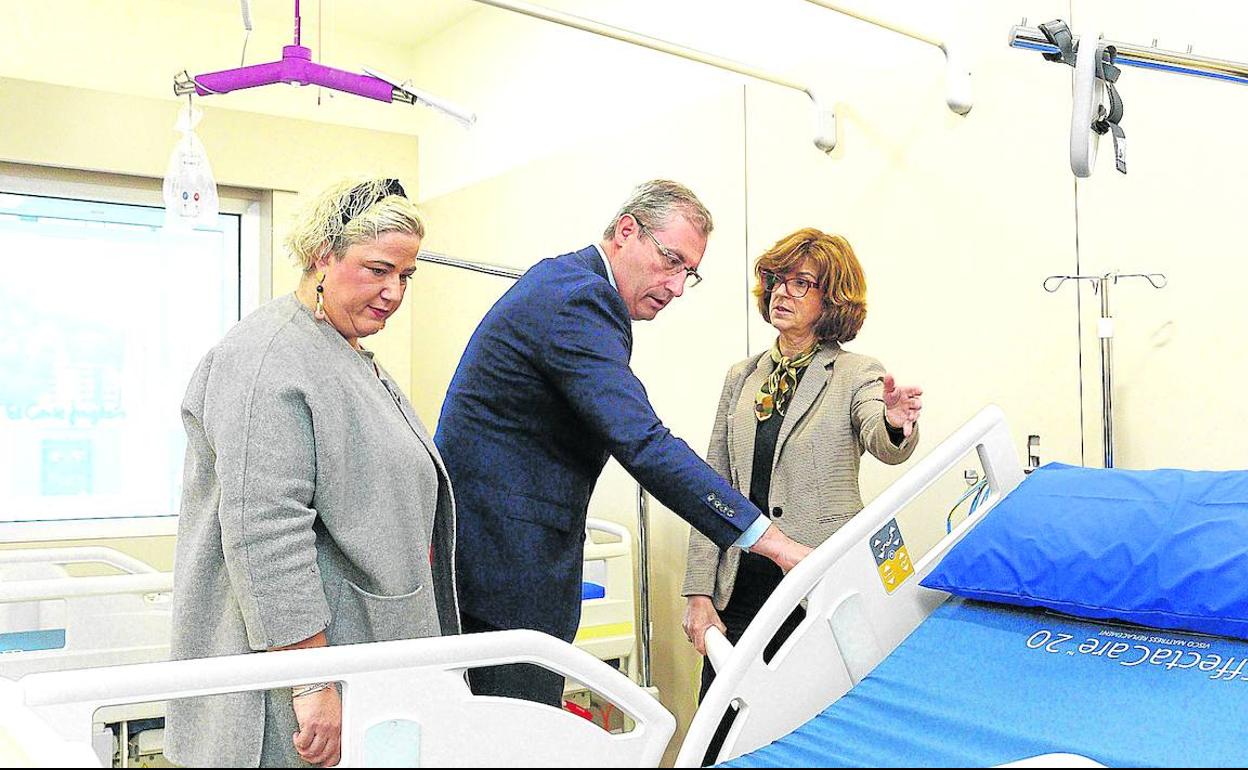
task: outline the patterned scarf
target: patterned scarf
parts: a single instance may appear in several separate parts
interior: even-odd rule
[[[820,348],[818,342],[805,352],[791,358],[781,355],[778,339],[771,351],[770,356],[776,367],[757,393],[755,399],[755,414],[758,421],[762,422],[770,418],[775,411],[784,416],[786,405],[796,388],[798,375],[813,359]]]

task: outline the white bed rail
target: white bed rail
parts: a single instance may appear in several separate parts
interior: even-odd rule
[[[110,548],[95,546],[16,549],[0,552],[0,573],[6,565],[50,564],[61,566],[72,564],[102,564],[118,570],[124,574],[114,575],[0,581],[0,603],[52,600],[77,597],[171,592],[173,588],[173,573],[163,573],[135,558]]]
[[[889,654],[948,595],[922,588],[918,583],[956,542],[1024,478],[1004,416],[999,408],[989,405],[896,481],[786,576],[734,648],[714,627],[707,632],[707,647],[717,675],[694,718],[675,764],[679,767],[699,767],[711,739],[728,705],[736,704],[740,710],[718,757],[720,761],[754,750],[791,732],[843,695]],[[966,453],[976,450],[991,490],[984,503],[913,566],[914,572],[890,593],[885,588],[872,549],[872,538],[941,477],[963,464]],[[805,600],[807,616],[769,663],[763,663],[763,651],[781,624]],[[943,520],[948,509],[938,505],[931,513]]]
[[[588,539],[585,545],[585,559],[606,558],[614,556],[628,554],[631,550],[632,534],[628,529],[621,525],[606,520],[589,517],[586,521],[586,529],[591,532],[600,532],[615,538],[616,542],[598,543]]]
[[[116,568],[127,573],[139,574],[158,572],[155,568],[133,557],[111,548],[98,546],[74,546],[55,548],[31,548],[0,551],[0,564],[35,563],[53,563],[60,564],[83,563],[102,563]]]
[[[93,715],[100,707],[242,691],[279,688],[314,681],[337,681],[343,684],[343,766],[366,766],[378,762],[366,735],[370,727],[399,720],[418,744],[420,766],[656,766],[675,728],[675,719],[657,701],[616,670],[582,651],[539,632],[517,630],[501,632],[101,668],[84,671],[32,674],[19,680],[25,703],[68,740],[89,746]],[[473,696],[465,683],[464,669],[519,662],[539,664],[582,683],[616,705],[636,723],[633,731],[615,735],[577,716],[549,706],[515,699]]]
[[[74,547],[21,549],[0,552],[0,632],[64,629],[63,646],[11,650],[0,656],[0,676],[12,678],[40,672],[167,660],[170,631],[170,597],[173,587],[173,574],[160,572],[144,562],[112,549],[95,546]],[[66,573],[66,565],[102,564],[122,573],[96,576],[74,576]]]

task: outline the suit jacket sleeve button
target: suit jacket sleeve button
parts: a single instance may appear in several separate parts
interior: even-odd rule
[[[777,507],[773,507],[772,512],[772,518],[781,518],[783,515],[783,509],[778,506]]]

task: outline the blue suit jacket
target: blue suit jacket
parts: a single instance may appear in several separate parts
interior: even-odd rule
[[[730,545],[762,514],[659,421],[629,363],[632,347],[631,323],[625,302],[610,284],[598,250],[594,246],[535,264],[488,312],[470,340],[448,390],[435,437],[452,482],[457,505],[456,565],[461,610],[500,628],[532,628],[571,641],[579,624],[584,529],[589,499],[608,456],[613,456],[655,497],[722,547]]]

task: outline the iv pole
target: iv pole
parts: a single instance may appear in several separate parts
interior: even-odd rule
[[[1123,279],[1138,278],[1146,279],[1155,289],[1162,289],[1168,284],[1165,274],[1123,274],[1113,271],[1100,276],[1085,276],[1053,275],[1045,279],[1043,286],[1048,293],[1055,293],[1067,280],[1091,282],[1094,294],[1099,292],[1101,300],[1101,314],[1098,323],[1098,336],[1100,340],[1101,373],[1102,385],[1102,412],[1103,468],[1114,468],[1113,405],[1113,372],[1112,347],[1114,332],[1114,321],[1110,307],[1110,286]]]

